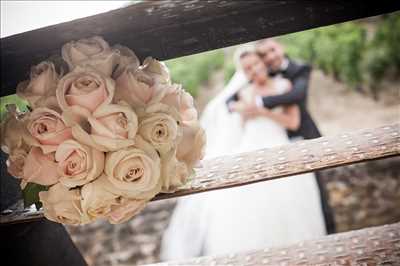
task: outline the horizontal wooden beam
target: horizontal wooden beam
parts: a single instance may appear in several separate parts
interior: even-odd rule
[[[237,1],[217,0],[205,1],[201,0],[181,1],[144,1],[127,7],[104,13],[7,37],[1,39],[1,84],[0,96],[14,94],[17,83],[27,78],[30,66],[36,64],[56,54],[60,54],[61,46],[68,41],[75,40],[95,35],[101,35],[111,44],[123,44],[135,51],[140,58],[150,55],[161,60],[165,60],[265,38],[360,18],[392,12],[400,9],[400,2],[388,0],[374,1],[349,1],[345,0],[327,1],[288,1],[262,0]]]
[[[310,140],[305,140],[274,148],[257,150],[252,152],[214,158],[204,161],[202,168],[196,170],[196,176],[173,193],[163,193],[156,196],[153,200],[158,200],[183,196],[203,192],[245,185],[263,181],[267,181],[308,172],[371,160],[400,155],[400,124],[392,124],[373,129],[368,129]],[[42,212],[20,210],[0,215],[0,223],[12,223],[37,219],[43,216]]]
[[[323,137],[316,139],[300,141],[283,146],[269,149],[265,149],[233,155],[214,158],[204,161],[202,168],[196,170],[196,177],[174,193],[166,194],[159,194],[155,199],[163,199],[220,189],[238,186],[290,176],[330,168],[392,156],[400,155],[400,124],[393,124],[377,128],[356,131],[333,136]]]
[[[205,257],[194,258],[189,260],[159,263],[151,266],[182,265],[269,265],[400,265],[400,222],[394,224],[341,233],[323,237],[318,239],[301,242],[287,247],[277,248],[268,248],[261,250],[239,253],[226,254],[225,256]]]

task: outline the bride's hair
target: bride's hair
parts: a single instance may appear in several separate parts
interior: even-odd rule
[[[242,70],[242,68],[240,60],[246,55],[252,53],[256,53],[256,50],[254,45],[252,44],[241,45],[238,49],[235,50],[233,58],[235,60],[233,60],[236,67],[236,69]]]

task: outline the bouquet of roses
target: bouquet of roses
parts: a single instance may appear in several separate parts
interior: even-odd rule
[[[70,69],[63,74],[57,73],[55,65],[49,60],[31,68],[30,80],[19,83],[16,93],[29,102],[30,111],[23,114],[11,109],[1,126],[2,149],[9,155],[7,163],[9,173],[21,179],[22,188],[29,183],[41,184],[47,189],[39,193],[45,216],[50,220],[66,224],[83,224],[91,222],[98,218],[105,218],[111,223],[120,223],[126,221],[140,211],[150,199],[160,192],[170,192],[184,183],[193,172],[193,168],[202,157],[205,144],[205,134],[199,123],[192,97],[177,84],[172,84],[167,67],[153,58],[146,58],[142,64],[129,48],[118,45],[112,47],[99,36],[66,43],[62,48],[62,57]]]

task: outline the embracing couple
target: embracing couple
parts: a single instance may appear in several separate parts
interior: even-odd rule
[[[179,259],[203,255],[212,255],[285,245],[317,237],[334,231],[334,225],[323,188],[314,174],[309,173],[297,176],[192,196],[179,200],[163,240],[161,255],[163,259]],[[288,144],[292,138],[301,137],[308,139],[320,137],[320,133],[306,109],[306,98],[311,67],[293,61],[286,56],[281,45],[273,39],[261,40],[255,45],[240,49],[235,56],[238,70],[224,90],[207,105],[202,118],[202,124],[206,131],[208,142],[206,153],[207,158],[228,154],[244,152]]]

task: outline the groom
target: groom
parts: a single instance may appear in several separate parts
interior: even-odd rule
[[[311,139],[321,137],[321,135],[306,107],[307,93],[308,86],[311,69],[309,65],[297,63],[285,55],[283,48],[278,42],[272,39],[265,39],[258,42],[256,46],[257,53],[261,56],[264,62],[268,66],[270,76],[280,75],[285,78],[291,81],[293,89],[286,93],[274,96],[260,97],[256,98],[256,104],[252,106],[248,106],[244,112],[247,117],[252,117],[252,114],[256,114],[258,108],[262,107],[270,109],[283,105],[288,105],[295,104],[299,106],[300,112],[300,125],[298,129],[294,131],[290,130],[287,131],[289,138],[298,137],[302,137],[305,139]],[[316,173],[322,203],[322,207],[326,224],[328,234],[335,232],[335,226],[332,211],[327,202],[327,193],[319,177],[318,173]],[[238,95],[236,93],[227,100],[227,104],[238,100]]]

